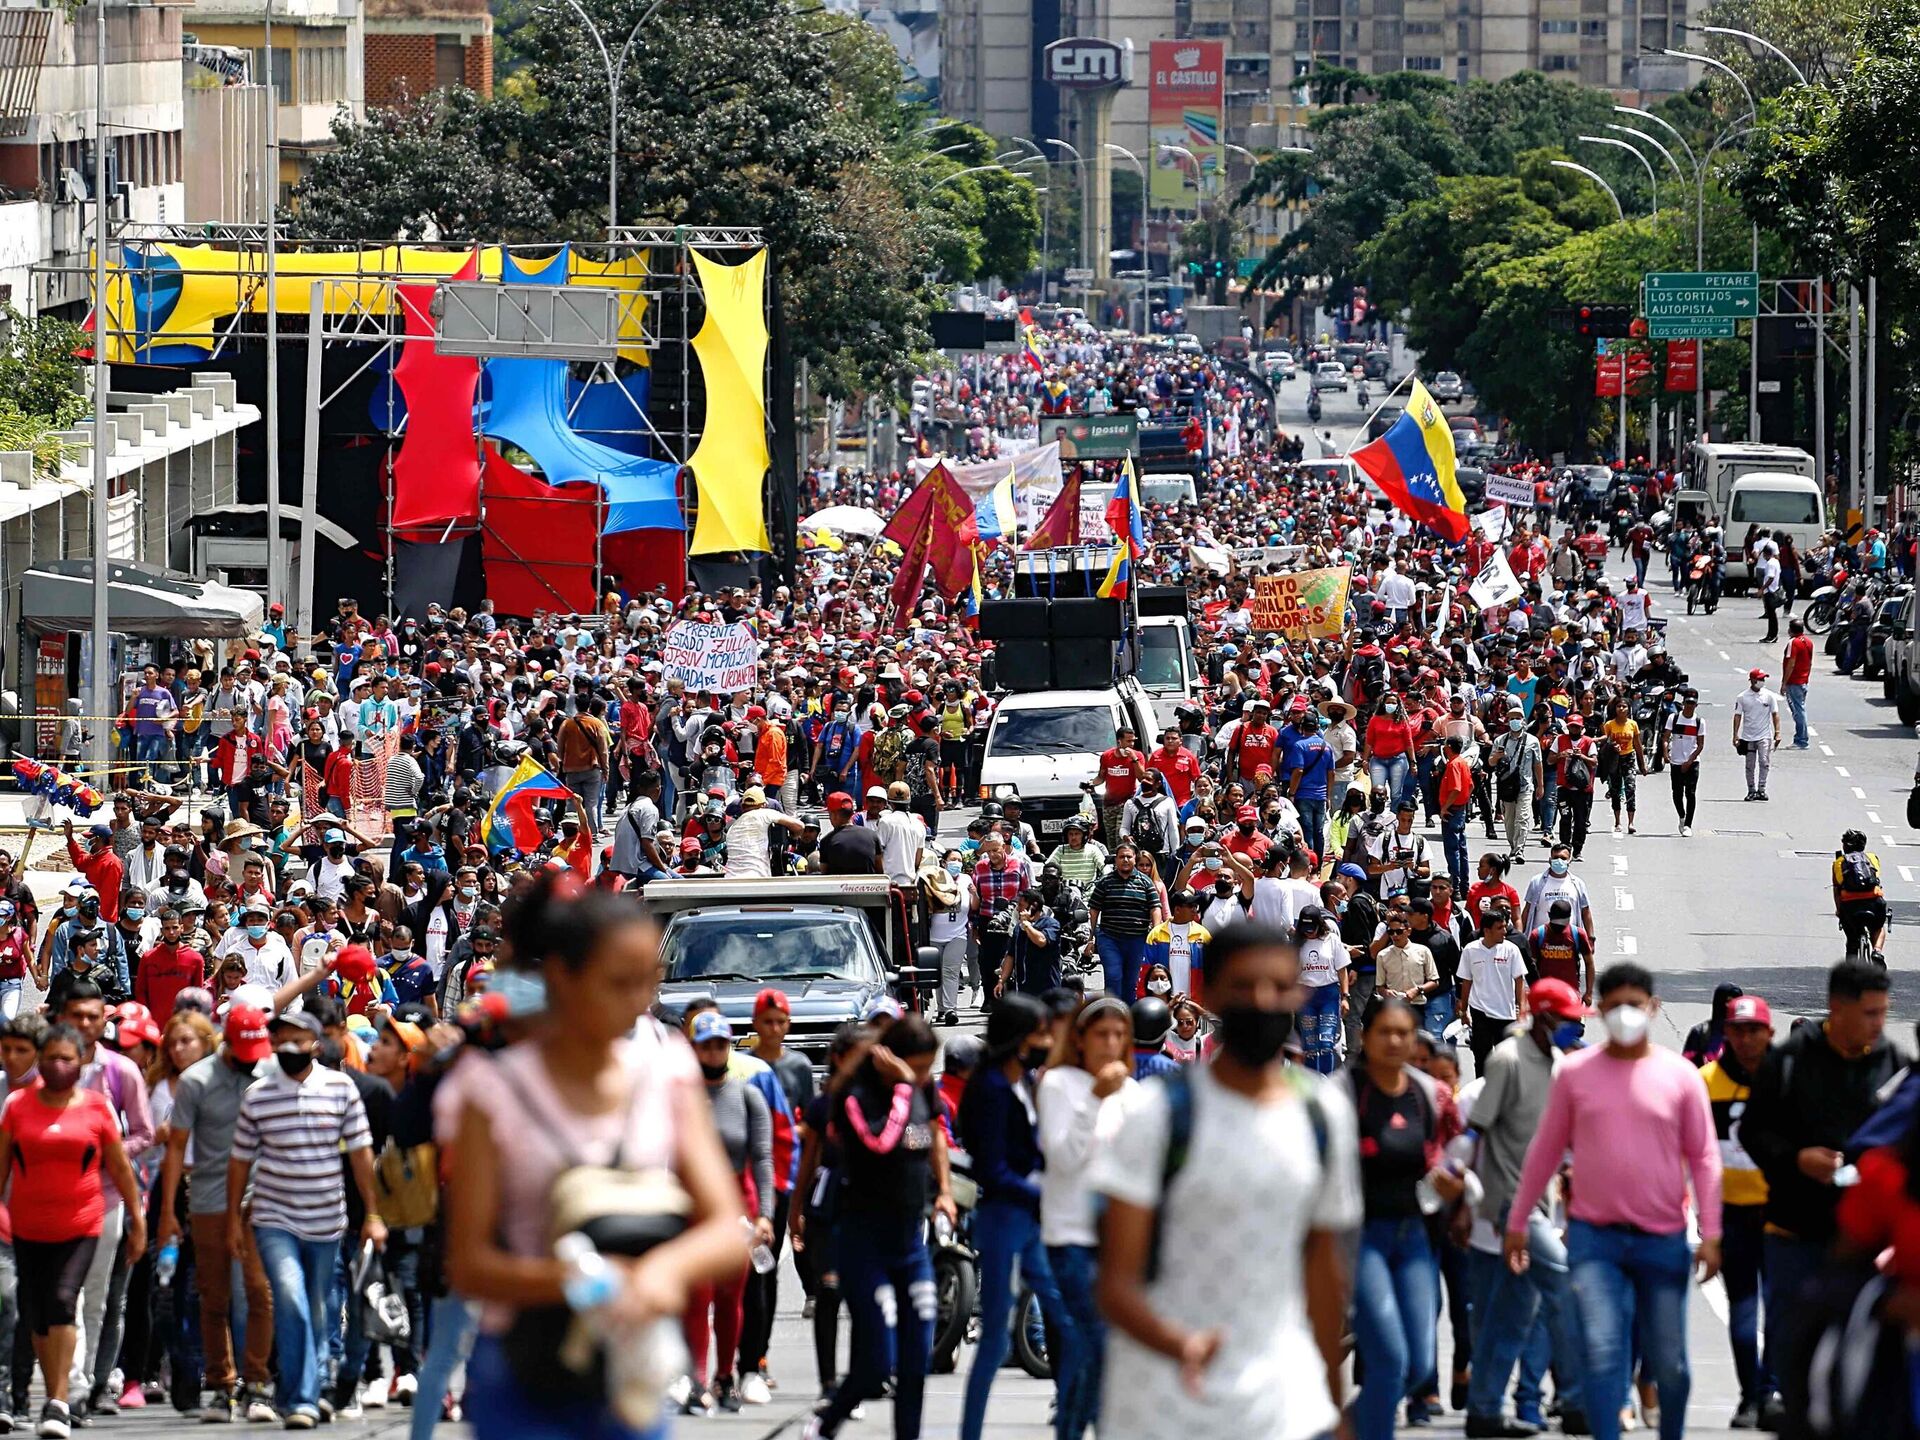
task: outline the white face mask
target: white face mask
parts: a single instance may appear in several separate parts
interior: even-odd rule
[[[1614,1043],[1624,1048],[1634,1048],[1645,1040],[1650,1026],[1650,1012],[1643,1007],[1632,1005],[1621,1005],[1608,1010],[1603,1017],[1603,1023],[1609,1037]]]

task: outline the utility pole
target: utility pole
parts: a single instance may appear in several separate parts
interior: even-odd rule
[[[1863,520],[1870,528],[1875,522],[1877,482],[1877,337],[1878,328],[1877,276],[1869,276],[1867,280],[1865,402],[1866,416],[1862,439],[1863,449],[1863,482],[1862,502]]]
[[[106,284],[107,214],[108,205],[106,152],[108,143],[106,122],[107,50],[106,0],[95,0],[96,14],[94,201],[95,206],[94,271],[93,390],[92,521],[93,575],[91,657],[87,707],[91,713],[89,759],[94,769],[92,779],[105,784],[111,731],[104,717],[118,712],[109,702],[112,647],[109,610],[110,572],[107,549],[110,436],[115,432],[107,418],[108,376],[106,357],[109,330]]]
[[[267,571],[266,598],[269,605],[281,599],[284,586],[284,558],[281,528],[278,338],[279,332],[276,247],[278,174],[277,115],[279,99],[274,70],[272,0],[267,0],[264,13],[264,50],[267,86],[266,157],[266,188],[264,260],[266,295],[266,475]]]
[[[1860,295],[1857,287],[1850,285],[1848,295],[1849,337],[1849,383],[1848,510],[1863,510],[1860,430],[1861,400]]]
[[[325,321],[325,281],[311,282],[303,436],[302,507],[299,524],[301,556],[294,619],[296,653],[303,658],[310,656],[315,592],[316,531]]]

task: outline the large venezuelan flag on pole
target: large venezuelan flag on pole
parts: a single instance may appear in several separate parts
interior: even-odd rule
[[[496,795],[485,816],[482,831],[484,842],[490,851],[518,850],[531,851],[540,845],[541,837],[533,809],[539,801],[569,798],[573,793],[563,783],[547,772],[530,757],[525,757]]]
[[[1465,499],[1457,483],[1453,440],[1441,408],[1421,382],[1415,379],[1404,413],[1382,437],[1350,453],[1351,460],[1372,478],[1393,505],[1450,541],[1463,541],[1469,530]]]
[[[1124,463],[1121,477],[1106,508],[1105,517],[1115,536],[1115,556],[1097,592],[1099,598],[1126,598],[1130,585],[1132,561],[1145,553],[1144,527],[1136,496],[1137,485],[1130,456]]]
[[[975,507],[978,538],[982,544],[991,544],[997,542],[1013,543],[1017,540],[1018,514],[1013,485],[1015,473],[1010,462],[1008,474],[994,486],[983,503],[977,501]]]

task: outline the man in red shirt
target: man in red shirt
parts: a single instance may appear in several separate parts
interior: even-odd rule
[[[183,927],[180,914],[169,906],[160,912],[160,942],[142,955],[134,983],[134,999],[145,1006],[157,1017],[171,1016],[179,989],[204,984],[205,960],[198,951],[181,943]]]
[[[1103,831],[1109,848],[1117,842],[1120,816],[1126,801],[1132,797],[1147,769],[1144,758],[1135,745],[1136,733],[1130,725],[1122,724],[1117,728],[1116,745],[1100,754],[1099,779]]]
[[[64,833],[71,862],[99,894],[101,902],[101,918],[109,925],[117,923],[119,916],[119,899],[123,886],[125,870],[124,861],[111,849],[112,828],[104,823],[96,823],[88,830],[89,850],[83,852],[74,837],[72,819],[64,821]]]
[[[1597,521],[1588,521],[1583,532],[1574,541],[1574,547],[1585,559],[1605,562],[1609,548],[1606,537],[1600,533]]]
[[[1194,785],[1200,773],[1198,758],[1181,743],[1180,732],[1177,727],[1170,727],[1163,733],[1161,747],[1149,755],[1146,765],[1162,775],[1168,791],[1178,807],[1184,808],[1190,799]]]
[[[1270,775],[1277,772],[1276,752],[1280,732],[1270,724],[1271,704],[1265,698],[1256,698],[1249,704],[1247,717],[1232,741],[1231,772],[1244,781],[1254,781],[1263,766]]]
[[[1814,651],[1813,641],[1806,635],[1804,622],[1797,617],[1789,621],[1789,639],[1783,658],[1782,691],[1788,702],[1795,724],[1793,748],[1804,750],[1811,744],[1806,715],[1806,698],[1812,670]]]
[[[1222,842],[1226,849],[1243,858],[1257,871],[1261,870],[1272,845],[1271,839],[1257,829],[1258,812],[1252,804],[1239,806],[1235,816],[1235,827],[1227,833]]]

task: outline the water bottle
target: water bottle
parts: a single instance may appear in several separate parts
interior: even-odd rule
[[[176,1273],[180,1254],[179,1241],[170,1239],[159,1251],[155,1263],[155,1284],[163,1287],[171,1284]]]
[[[575,1329],[563,1346],[560,1360],[571,1368],[582,1369],[591,1357],[589,1342],[596,1339],[604,1345],[611,1408],[622,1421],[636,1429],[650,1429],[658,1419],[665,1387],[690,1364],[678,1316],[662,1317],[639,1328],[608,1322],[602,1308],[620,1292],[620,1274],[585,1235],[573,1231],[557,1240],[553,1251],[568,1271],[562,1286],[569,1305],[576,1313]]]
[[[770,1274],[777,1266],[777,1260],[771,1248],[757,1239],[754,1222],[744,1215],[739,1219],[750,1246],[749,1255],[750,1263],[754,1271],[759,1274]]]

